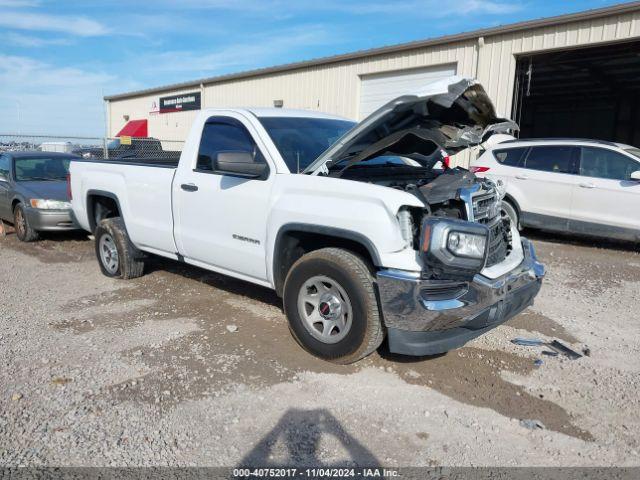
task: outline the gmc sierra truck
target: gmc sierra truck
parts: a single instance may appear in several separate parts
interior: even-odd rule
[[[392,100],[357,125],[343,118],[311,112],[281,109],[203,109],[196,118],[178,163],[144,163],[144,159],[110,160],[74,160],[69,171],[73,211],[78,224],[95,235],[95,248],[101,271],[109,277],[129,279],[141,276],[148,254],[163,256],[274,289],[281,298],[293,337],[311,354],[336,363],[352,363],[376,350],[386,337],[391,352],[410,355],[433,355],[453,349],[499,325],[532,304],[544,275],[544,266],[538,262],[532,244],[521,236],[502,209],[500,187],[461,168],[448,168],[447,156],[483,142],[493,133],[511,131],[517,127],[513,122],[497,117],[492,104],[481,85],[472,80],[454,77],[425,86],[421,91]]]

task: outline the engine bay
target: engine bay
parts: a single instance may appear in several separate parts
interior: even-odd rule
[[[468,188],[479,182],[484,182],[476,177],[473,173],[461,168],[433,168],[434,162],[427,166],[403,163],[413,160],[400,157],[377,157],[379,164],[360,163],[340,172],[340,178],[370,183],[400,190],[405,191],[417,197],[425,206],[428,215],[463,219],[467,219],[464,201],[459,198],[459,189]]]
[[[488,232],[488,244],[486,266],[491,266],[503,261],[512,249],[510,219],[500,207],[501,197],[496,185],[490,180],[478,178],[471,172],[462,168],[434,168],[437,163],[436,158],[443,158],[434,155],[429,161],[417,162],[415,153],[411,158],[387,155],[344,167],[338,170],[334,169],[329,174],[340,178],[370,183],[404,191],[415,196],[424,204],[424,208],[406,208],[411,218],[410,225],[414,248],[420,250],[423,226],[426,220],[439,217],[456,220],[465,220],[484,225]],[[431,274],[436,278],[446,274],[436,269],[431,269]]]

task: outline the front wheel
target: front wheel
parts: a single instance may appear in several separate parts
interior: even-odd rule
[[[512,225],[513,225],[518,229],[516,230],[521,230],[520,222],[518,213],[515,207],[508,201],[503,200],[502,204],[502,208],[509,218]]]
[[[142,254],[130,241],[123,221],[120,217],[102,220],[96,228],[95,233],[95,250],[102,273],[108,277],[126,279],[130,279],[139,277],[143,274],[144,266],[144,262],[142,258]]]
[[[346,364],[354,362],[370,354],[378,348],[384,339],[384,333],[375,291],[374,279],[366,263],[358,256],[346,250],[335,248],[326,248],[304,255],[292,266],[287,276],[284,287],[284,308],[292,334],[299,344],[306,350],[317,357],[336,363]]]
[[[21,204],[17,204],[14,209],[14,226],[17,238],[24,242],[33,242],[39,238],[38,232],[31,227],[26,216],[24,206]]]

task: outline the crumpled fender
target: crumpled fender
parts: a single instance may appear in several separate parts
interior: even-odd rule
[[[420,264],[415,251],[411,248],[407,248],[401,234],[396,215],[402,206],[424,207],[423,203],[413,195],[403,191],[377,185],[343,179],[319,176],[301,175],[276,175],[271,197],[272,201],[267,227],[267,267],[271,276],[276,240],[281,229],[291,224],[314,225],[328,229],[337,229],[353,233],[357,236],[366,238],[375,250],[382,267],[412,270],[420,270]]]

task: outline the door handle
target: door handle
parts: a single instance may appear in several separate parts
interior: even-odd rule
[[[583,188],[587,188],[590,189],[595,188],[595,185],[592,183],[580,183],[579,186]]]
[[[519,174],[514,177],[518,179],[524,180],[528,179],[528,176],[523,174]]]
[[[187,183],[189,184],[181,184],[181,189],[185,191],[192,192],[194,192],[198,190],[198,186],[192,183]]]

